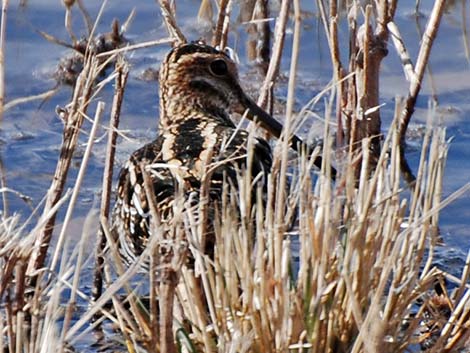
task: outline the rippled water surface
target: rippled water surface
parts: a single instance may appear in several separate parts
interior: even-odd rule
[[[411,128],[418,137],[409,137],[409,158],[416,171],[420,141],[419,128],[426,122],[428,103],[433,96],[437,98],[439,115],[447,129],[448,137],[452,138],[444,183],[444,197],[470,181],[470,80],[469,57],[465,50],[469,40],[464,35],[469,17],[467,0],[449,1],[441,28],[431,54],[430,69],[425,80]],[[10,212],[19,212],[25,215],[42,200],[47,190],[55,168],[61,141],[62,123],[55,113],[55,107],[67,104],[71,96],[71,89],[63,86],[56,95],[47,101],[37,101],[16,106],[5,113],[0,132],[1,146],[0,152],[6,169],[8,186],[31,198],[31,206],[16,196],[9,195]],[[11,1],[8,17],[6,56],[6,100],[38,94],[53,88],[56,84],[52,75],[60,58],[70,54],[70,50],[45,40],[36,31],[42,31],[70,43],[69,37],[64,28],[64,9],[57,0],[29,0],[23,7]],[[128,55],[131,66],[130,79],[126,90],[121,122],[121,126],[132,140],[119,140],[117,163],[124,161],[132,150],[152,139],[155,134],[158,114],[157,82],[141,80],[142,73],[149,68],[156,69],[169,47],[163,45],[136,51]],[[304,17],[296,105],[298,109],[326,86],[331,78],[331,68],[326,40],[313,1],[303,1]],[[444,268],[458,275],[470,245],[470,197],[467,193],[442,211],[441,231],[445,244],[439,250],[439,260]],[[123,22],[135,6],[136,15],[125,37],[135,43],[162,38],[167,36],[155,1],[110,1],[97,28],[98,33],[107,32],[114,17]],[[97,143],[84,182],[71,234],[79,235],[83,218],[91,207],[99,200],[105,145],[105,138]],[[381,82],[381,101],[386,104],[383,110],[383,129],[386,130],[391,119],[395,95],[406,95],[408,85],[404,78],[400,62],[391,44],[388,55],[383,62]],[[416,58],[420,34],[424,28],[430,11],[431,1],[422,1],[421,16],[417,19],[414,13],[414,1],[400,2],[396,20],[412,58]],[[246,25],[236,23],[234,15],[233,31],[228,42],[237,52],[241,62],[241,78],[248,91],[255,93],[261,79],[254,63],[248,60],[246,52]],[[178,21],[189,39],[198,39],[207,33],[208,27],[193,20],[201,1],[178,1]],[[74,7],[73,26],[77,36],[85,34],[81,13]],[[284,78],[288,75],[291,36],[289,33],[281,73]],[[93,18],[97,15],[100,1],[83,1]],[[108,111],[111,105],[112,87],[98,97],[107,103]],[[286,80],[282,78],[276,92],[282,101],[286,91]],[[72,186],[79,165],[76,159],[69,179]],[[78,154],[83,153],[87,136],[82,135]],[[341,27],[341,36],[345,39],[347,35],[346,27]],[[89,273],[83,278],[84,282],[90,279]],[[345,59],[347,50],[346,46],[342,50]]]

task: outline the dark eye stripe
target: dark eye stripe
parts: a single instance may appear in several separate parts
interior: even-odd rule
[[[193,89],[203,92],[205,92],[209,95],[215,97],[217,97],[225,106],[229,106],[229,102],[225,94],[207,82],[202,80],[193,80],[189,82],[189,86]]]

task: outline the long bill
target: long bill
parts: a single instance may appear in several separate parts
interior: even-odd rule
[[[253,121],[256,121],[264,129],[277,138],[280,138],[283,129],[283,125],[262,109],[246,95],[242,95],[241,100],[243,108],[248,110],[248,118]],[[289,138],[291,148],[298,152],[305,150],[309,154],[313,152],[313,148],[305,143],[295,134],[291,134]],[[317,156],[314,162],[315,166],[321,169],[322,165],[322,156]],[[331,176],[333,180],[336,178],[336,169],[331,166]]]

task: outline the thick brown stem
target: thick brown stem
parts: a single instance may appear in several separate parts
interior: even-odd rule
[[[129,70],[126,62],[122,60],[117,65],[117,74],[115,82],[115,92],[114,96],[108,135],[107,152],[103,176],[102,197],[100,210],[101,218],[109,218],[110,198],[112,187],[112,181],[114,160],[117,136],[117,129],[119,125],[121,106]],[[95,256],[95,265],[93,286],[92,293],[94,302],[101,296],[103,280],[103,267],[104,261],[103,254],[103,250],[106,244],[106,239],[101,228],[98,235]]]
[[[219,15],[218,13],[217,23],[215,27],[214,32],[212,43],[213,46],[218,46],[218,44],[222,50],[226,45],[226,40],[224,44],[224,34],[223,36],[224,28],[224,24],[228,16],[227,9],[229,1],[230,0],[221,0],[219,6]]]
[[[374,33],[372,29],[371,22],[372,6],[366,6],[366,15],[365,24],[361,26],[357,33],[355,46],[357,51],[355,58],[355,84],[357,101],[355,107],[352,106],[353,100],[349,101],[349,110],[353,112],[350,118],[354,120],[348,125],[352,128],[349,133],[353,150],[359,150],[362,145],[360,141],[365,138],[371,138],[370,149],[370,164],[369,169],[373,170],[381,152],[381,122],[379,106],[379,83],[380,67],[382,59],[387,55],[386,41]]]
[[[409,93],[405,103],[405,107],[400,118],[399,132],[400,144],[401,168],[403,174],[407,182],[412,185],[416,179],[411,170],[405,158],[405,140],[407,128],[411,119],[420,89],[425,70],[433,43],[438,31],[440,21],[444,10],[445,0],[437,0],[435,4],[425,31],[423,38],[414,72],[415,74],[411,80]]]
[[[160,296],[159,300],[160,314],[160,320],[159,324],[160,330],[160,351],[163,352],[174,353],[176,350],[173,333],[173,310],[176,286],[178,281],[176,274],[169,268],[167,273],[163,275],[166,278],[162,278],[159,292]]]

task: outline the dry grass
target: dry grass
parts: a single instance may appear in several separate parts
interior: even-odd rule
[[[197,209],[179,207],[179,225],[188,238],[188,248],[195,260],[194,269],[173,261],[173,272],[181,274],[176,293],[174,328],[179,343],[189,351],[218,352],[305,352],[406,352],[418,343],[435,337],[436,331],[428,337],[418,332],[418,327],[438,325],[447,334],[432,347],[434,352],[453,352],[464,343],[469,331],[463,324],[470,314],[466,306],[468,289],[460,283],[458,297],[434,294],[433,288],[445,274],[431,266],[437,234],[438,211],[450,200],[440,201],[443,170],[447,149],[444,128],[429,129],[425,138],[416,188],[409,198],[401,185],[398,134],[392,132],[386,139],[382,155],[372,178],[362,177],[357,189],[354,180],[354,169],[345,164],[342,177],[334,187],[325,177],[311,178],[312,158],[294,158],[288,200],[282,206],[274,202],[280,175],[280,169],[274,170],[268,186],[269,192],[267,202],[262,201],[262,192],[258,189],[255,211],[248,215],[251,193],[249,186],[240,193],[234,193],[227,185],[223,196],[222,213],[215,218],[217,240],[214,259],[200,253],[202,233],[197,220],[205,205],[201,203]],[[150,351],[155,351],[154,321],[160,314],[157,303],[151,304],[148,316],[132,315],[120,318],[124,321],[123,330]],[[292,227],[284,222],[293,213],[298,213],[298,224]],[[124,287],[129,276],[128,272],[113,283]],[[164,240],[157,237],[154,245],[157,253]],[[164,299],[158,287],[150,284],[157,292],[154,298]],[[246,176],[240,175],[241,186],[248,183]],[[444,302],[429,314],[435,302]],[[151,256],[151,251],[142,256]]]
[[[274,144],[274,166],[264,193],[262,189],[254,190],[249,172],[239,171],[239,191],[225,185],[220,208],[210,221],[204,197],[195,207],[181,195],[175,203],[173,229],[167,230],[154,224],[154,236],[142,257],[150,257],[153,268],[142,282],[135,280],[138,264],[125,268],[121,262],[107,225],[108,199],[103,200],[101,212],[92,210],[85,221],[83,235],[72,254],[65,250],[67,222],[71,217],[80,182],[79,177],[73,191],[63,194],[63,185],[82,121],[95,106],[90,104],[104,85],[116,79],[116,91],[108,150],[109,157],[103,184],[108,196],[115,136],[127,67],[120,60],[114,72],[99,85],[95,80],[107,63],[100,62],[93,53],[86,53],[84,72],[79,79],[71,102],[64,111],[64,142],[56,176],[39,219],[31,231],[24,230],[34,218],[20,226],[18,216],[4,217],[0,224],[0,352],[64,352],[105,320],[113,323],[129,351],[171,352],[175,349],[185,352],[415,352],[419,343],[431,352],[457,352],[467,341],[469,334],[469,290],[466,285],[470,271],[467,264],[458,280],[432,266],[441,209],[468,189],[469,184],[443,201],[441,197],[447,149],[445,130],[434,122],[432,108],[413,190],[408,190],[401,177],[402,155],[402,100],[398,99],[394,120],[378,152],[370,146],[377,142],[374,135],[353,141],[360,147],[334,151],[329,122],[338,101],[330,100],[325,110],[324,148],[309,156],[288,154],[288,139],[282,138]],[[109,256],[102,269],[106,288],[92,299],[81,292],[79,285],[88,244],[96,223],[101,223],[103,235],[109,246]],[[287,129],[291,130],[305,117],[294,113],[296,59],[299,51],[300,6],[294,1],[295,26],[286,120]],[[50,246],[50,258],[44,257],[50,241],[50,230],[58,208],[67,208],[67,215],[57,242]],[[288,3],[283,2],[273,45],[277,59],[282,53]],[[327,172],[333,155],[337,155],[338,179],[333,183],[328,175],[313,173],[313,163],[320,153]],[[208,221],[213,222],[216,241],[214,256],[210,257],[200,251]],[[337,68],[333,82],[325,91],[342,98],[343,83],[353,78]],[[80,171],[85,169],[103,104],[98,102],[87,148]],[[276,59],[268,69],[268,79],[263,85],[263,105],[276,77],[279,63]],[[168,1],[160,1],[171,33],[181,36]],[[227,32],[225,16],[218,15],[216,39],[223,42]],[[334,22],[327,24],[333,61],[337,54]],[[82,317],[75,317],[78,298],[91,304]],[[134,291],[139,286],[150,289],[148,304]],[[447,278],[458,284],[452,293],[448,293],[442,278]],[[155,255],[162,253],[173,255],[165,260]],[[165,232],[173,233],[173,241],[169,243]],[[190,266],[185,263],[188,255],[195,260]],[[148,182],[145,192],[152,192]]]

